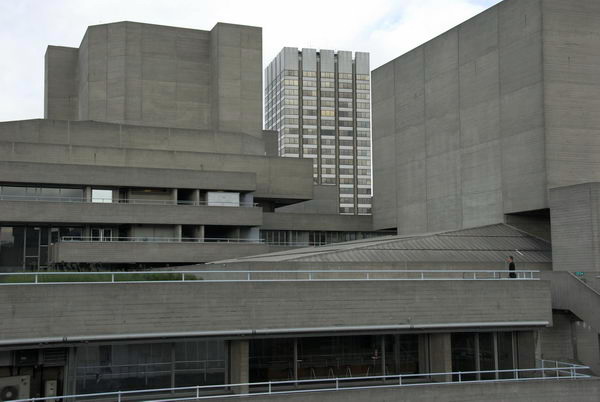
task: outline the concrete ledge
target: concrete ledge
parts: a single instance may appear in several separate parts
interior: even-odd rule
[[[115,203],[81,203],[34,201],[11,201],[1,200],[0,205],[0,222],[62,223],[150,224],[158,224],[173,225],[178,224],[201,225],[261,226],[262,222],[262,209],[255,207],[236,207],[173,205],[158,205]]]
[[[448,326],[457,331],[467,328],[490,327],[542,326],[551,322],[550,290],[546,281],[341,281],[332,281],[139,283],[11,285],[0,287],[0,304],[6,307],[0,310],[0,340],[16,344],[28,339],[45,338],[66,339],[70,338],[93,339],[162,337],[166,333],[218,335],[226,334],[306,333],[315,333],[347,328],[383,330],[400,326],[410,331],[411,327]]]
[[[0,176],[4,182],[23,183],[34,183],[60,185],[78,185],[165,188],[220,189],[234,191],[256,191],[256,174],[252,172],[230,172],[183,169],[105,166],[78,164],[44,163],[0,161]]]
[[[258,396],[240,397],[235,399],[254,402],[294,402],[298,401],[307,402],[341,402],[354,401],[387,402],[393,401],[414,402],[434,401],[439,402],[479,402],[483,401],[490,402],[522,401],[527,402],[597,402],[600,394],[600,378],[575,380],[532,380],[516,382],[476,383],[415,386],[334,391],[308,392],[284,395]],[[217,398],[210,401],[226,402],[232,398]]]
[[[145,242],[63,242],[54,244],[50,248],[50,256],[51,262],[78,263],[181,263],[196,263],[213,261],[225,258],[246,256],[250,255],[266,253],[273,251],[269,245],[258,243],[203,243],[193,242],[167,243]]]
[[[292,228],[295,230],[323,230],[324,227],[331,231],[372,231],[372,216],[349,216],[334,214],[289,213],[277,212],[275,213],[265,213],[262,229],[267,230],[288,230]]]

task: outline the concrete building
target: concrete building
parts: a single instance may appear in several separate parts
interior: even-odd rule
[[[394,228],[406,236],[432,232],[476,229],[483,225],[508,224],[546,240],[552,251],[552,270],[541,275],[551,283],[554,324],[541,332],[540,352],[543,356],[584,362],[596,371],[600,369],[600,296],[598,283],[599,255],[597,248],[599,159],[597,147],[600,124],[600,52],[600,9],[595,1],[506,0],[373,71],[374,228]],[[528,250],[515,247],[504,254],[514,254],[518,264],[527,263]]]
[[[312,160],[314,183],[325,185],[336,185],[339,197],[339,213],[344,214],[371,215],[371,144],[370,121],[370,70],[368,53],[344,51],[304,49],[285,47],[274,59],[265,70],[265,129],[276,131],[278,136],[278,154],[285,157],[307,158]]]
[[[410,175],[410,185],[388,185],[375,206],[374,219],[379,228],[398,228],[401,234],[316,247],[291,249],[251,256],[226,251],[210,255],[213,263],[142,272],[14,272],[0,275],[0,394],[25,398],[93,393],[77,400],[228,400],[237,396],[251,401],[432,400],[597,402],[600,389],[600,350],[599,337],[600,286],[594,266],[596,183],[550,189],[549,209],[517,197],[510,205],[531,209],[503,211],[488,222],[482,216],[467,225],[470,210],[454,221],[455,211],[443,202],[450,164],[425,160],[427,185]],[[35,227],[46,219],[81,217],[91,238],[111,237],[100,224],[115,222],[150,238],[149,227],[168,225],[178,240],[170,243],[94,241],[48,244],[51,255],[103,255],[101,247],[114,247],[103,254],[122,255],[137,261],[143,254],[160,263],[163,255],[184,255],[183,246],[205,251],[207,232],[253,239],[268,227],[272,241],[288,244],[301,233],[332,228],[349,233],[355,223],[371,217],[339,215],[336,186],[313,186],[312,160],[271,157],[273,133],[227,132],[214,129],[147,126],[143,114],[134,123],[49,120],[5,123],[2,144],[8,156],[2,174],[11,183],[50,183],[33,189],[34,197],[47,197],[42,188],[57,188],[59,198],[78,185],[86,203],[6,200],[7,216],[36,220]],[[396,64],[411,63],[414,51],[392,62],[391,82],[388,64],[374,72],[376,180],[395,178],[409,154],[400,146],[395,155],[396,123],[405,121],[419,92],[403,92],[421,72],[441,79],[423,93],[436,89],[432,102],[439,106],[426,133],[434,150],[453,142],[444,108],[452,106],[452,82],[441,60],[411,74],[395,74]],[[572,24],[581,36],[563,28],[554,32],[553,40],[578,49],[578,42],[596,41],[597,6],[582,0],[566,4],[542,0],[507,0],[465,24],[487,32],[490,14],[515,22],[513,29],[493,31],[512,37],[511,52],[536,42],[536,30],[520,37],[542,12],[544,24]],[[424,225],[418,213],[400,218],[405,197],[421,197],[422,186],[433,199]],[[529,151],[532,162],[500,176],[501,189],[521,188],[528,167],[537,166],[534,151]],[[461,42],[459,54],[473,57],[488,48],[485,34],[471,31],[471,42]],[[488,183],[493,167],[468,170],[475,189]],[[219,42],[234,44],[239,27],[220,24]],[[519,123],[534,122],[515,94],[501,109],[519,108],[525,115]],[[453,55],[441,43],[425,53],[437,61]],[[557,261],[578,251],[588,246],[578,263],[559,267]],[[515,72],[529,64],[527,57],[502,67],[513,72],[505,79],[521,77]],[[147,202],[158,193],[154,188],[165,188],[171,203],[156,205]],[[573,70],[562,78],[571,83],[582,77],[575,56]],[[503,259],[515,255],[518,268],[509,273]],[[391,87],[408,99],[386,101]],[[211,109],[235,116],[227,102]],[[29,227],[25,228],[24,259],[36,251],[27,247]],[[484,61],[464,65],[484,74]],[[483,90],[470,93],[465,102],[485,97]],[[513,120],[514,136],[519,139],[520,125]],[[491,143],[508,148],[508,143],[495,138]],[[260,207],[242,207],[243,202],[261,203]],[[230,49],[216,52],[220,55],[239,54]],[[598,66],[592,59],[584,72]],[[570,272],[581,265],[583,274]],[[459,204],[471,194],[465,190]],[[114,103],[108,97],[100,106]],[[471,105],[481,113],[485,106]]]
[[[261,129],[262,29],[221,23],[206,31],[124,22],[89,27],[79,48],[49,46],[45,58],[45,119],[0,123],[0,269],[4,271],[52,267],[145,267],[184,264],[262,253],[278,249],[371,237],[371,217],[338,216],[336,195],[313,186],[311,162],[280,158],[268,148],[272,138]],[[299,207],[275,213],[278,207],[299,203]],[[312,200],[308,206],[300,202]]]
[[[598,79],[600,75],[600,13],[594,0],[507,0],[373,71],[373,131],[375,191],[374,224],[376,228],[398,228],[398,232],[406,234],[477,226],[503,222],[521,225],[534,223],[550,236],[550,214],[559,213],[558,208],[552,208],[552,189],[600,180],[600,155],[597,151],[600,126],[600,94]],[[561,233],[552,228],[553,242],[570,240],[555,238]]]

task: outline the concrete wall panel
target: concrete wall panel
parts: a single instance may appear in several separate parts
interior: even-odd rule
[[[0,310],[0,320],[5,324],[0,330],[0,338],[4,341],[22,338],[141,334],[148,335],[163,332],[215,331],[272,330],[326,327],[445,324],[475,326],[479,323],[551,321],[548,283],[540,281],[415,281],[316,281],[216,283],[212,282],[135,284],[45,285],[6,285],[0,295],[0,302],[8,308]],[[183,245],[200,249],[208,244]],[[105,247],[121,246],[120,242],[113,242]],[[126,244],[131,254],[137,252]]]

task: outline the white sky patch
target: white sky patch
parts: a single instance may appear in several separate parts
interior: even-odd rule
[[[371,0],[363,4],[349,1],[306,0],[300,3],[292,3],[273,0],[55,0],[0,0],[0,121],[43,118],[44,53],[48,45],[78,47],[88,25],[116,22],[124,20],[209,30],[219,21],[263,27],[263,61],[265,65],[285,46],[371,52],[371,69],[391,60],[473,16],[500,0]]]

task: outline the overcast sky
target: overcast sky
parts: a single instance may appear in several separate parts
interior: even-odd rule
[[[263,53],[265,66],[284,46],[306,47],[370,52],[372,69],[398,56],[499,2],[499,0],[369,0],[364,2],[323,0],[304,0],[300,2],[269,0],[0,0],[0,121],[17,120],[43,117],[43,103],[44,55],[47,44],[78,47],[87,26],[124,20],[210,30],[217,21],[258,26],[263,27]]]

